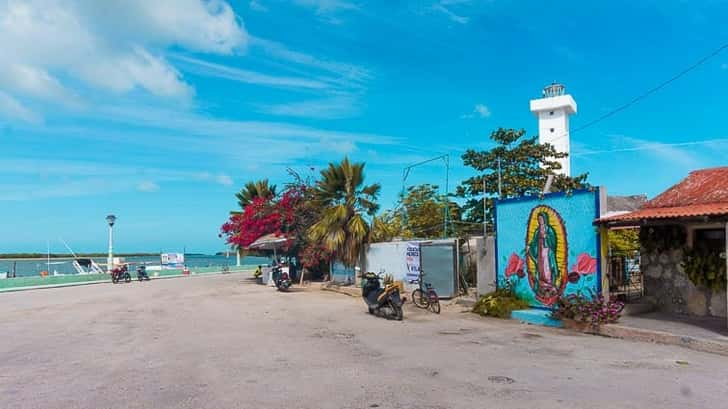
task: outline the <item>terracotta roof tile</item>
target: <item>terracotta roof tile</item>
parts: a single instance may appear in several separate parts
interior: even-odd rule
[[[698,205],[657,208],[644,208],[633,212],[599,219],[599,222],[632,221],[637,221],[647,219],[662,219],[667,218],[690,217],[728,215],[728,202],[724,203],[717,203]]]
[[[597,222],[625,222],[652,219],[728,215],[728,167],[720,167],[694,171],[681,181],[645,204],[640,209],[629,213],[602,218]]]

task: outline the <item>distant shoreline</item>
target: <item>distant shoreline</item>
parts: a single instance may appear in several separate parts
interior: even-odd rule
[[[72,259],[76,258],[71,254],[55,254],[51,253],[50,256],[39,253],[10,253],[8,254],[0,254],[0,260],[19,261],[47,260],[48,258],[57,260],[62,259]],[[114,254],[115,257],[159,257],[160,253],[123,253],[121,254]],[[84,254],[79,254],[75,257],[83,258],[103,258],[107,257],[107,254],[101,253],[88,253]]]

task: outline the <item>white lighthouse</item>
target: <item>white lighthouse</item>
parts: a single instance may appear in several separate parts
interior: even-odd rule
[[[570,153],[569,116],[577,112],[577,106],[575,101],[572,96],[565,93],[565,87],[561,84],[554,83],[544,88],[542,98],[536,99],[530,101],[530,110],[538,117],[539,125],[539,143],[543,144],[548,143],[554,146],[557,152]],[[570,156],[557,160],[561,165],[561,170],[556,172],[570,177]]]

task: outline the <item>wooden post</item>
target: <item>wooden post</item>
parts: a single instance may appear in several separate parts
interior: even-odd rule
[[[602,224],[599,228],[600,240],[601,248],[599,249],[601,262],[601,280],[602,296],[608,301],[610,297],[609,286],[610,288],[609,273],[610,266],[609,253],[609,243],[608,236],[609,228]]]

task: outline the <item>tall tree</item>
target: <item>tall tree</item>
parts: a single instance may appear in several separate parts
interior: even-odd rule
[[[319,243],[332,252],[335,258],[350,267],[354,266],[358,260],[362,247],[369,235],[370,228],[367,218],[373,217],[379,207],[376,202],[380,189],[380,184],[364,185],[364,163],[351,163],[348,158],[344,158],[339,164],[330,163],[328,167],[321,171],[321,178],[317,183],[315,189],[315,202],[322,211],[321,217],[309,230],[310,238],[315,242]]]
[[[470,222],[482,223],[484,215],[483,210],[483,184],[485,180],[487,212],[488,222],[492,226],[492,212],[494,201],[498,196],[498,177],[500,167],[502,198],[539,194],[545,185],[548,175],[554,175],[561,167],[557,160],[569,156],[565,153],[557,152],[551,144],[538,144],[538,137],[525,137],[525,130],[506,129],[500,128],[491,133],[490,138],[496,145],[491,149],[484,151],[469,149],[462,156],[464,164],[476,170],[478,174],[463,181],[456,191],[457,196],[466,199],[462,207],[465,219]],[[552,189],[560,191],[588,187],[587,181],[588,173],[573,177],[558,175],[554,177]]]
[[[252,203],[254,199],[259,198],[266,200],[273,199],[276,195],[276,185],[270,185],[268,178],[256,181],[248,181],[243,188],[237,193],[235,195],[238,200],[239,209],[243,209],[248,205]]]
[[[406,194],[402,199],[402,210],[404,213],[403,218],[406,222],[407,230],[411,232],[414,237],[425,238],[433,238],[442,237],[444,232],[445,208],[448,202],[443,196],[438,193],[438,186],[430,184],[424,184],[409,187]]]
[[[402,220],[400,211],[386,210],[372,219],[372,225],[369,242],[384,242],[391,241],[397,238],[412,238],[412,233],[405,228]]]

